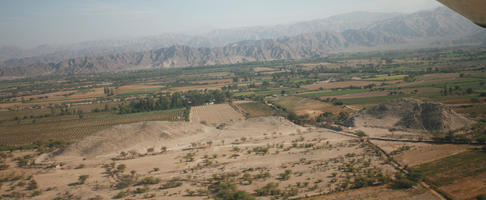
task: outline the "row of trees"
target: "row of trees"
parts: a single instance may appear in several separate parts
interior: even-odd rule
[[[230,94],[228,91],[224,92],[219,90],[207,90],[203,91],[199,91],[177,92],[175,93],[148,97],[134,100],[127,104],[123,104],[119,106],[119,114],[135,113],[140,112],[146,112],[158,110],[164,110],[203,105],[209,103],[222,103],[229,99],[230,99]]]

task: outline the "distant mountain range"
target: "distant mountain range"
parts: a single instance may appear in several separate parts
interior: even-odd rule
[[[131,41],[109,41],[89,42],[63,47],[52,47],[53,50],[39,50],[26,53],[34,56],[10,59],[3,61],[0,65],[0,77],[19,77],[58,74],[67,74],[109,72],[128,70],[225,64],[282,59],[297,59],[324,56],[331,53],[346,51],[363,51],[370,50],[460,45],[479,45],[486,44],[486,32],[456,13],[446,8],[440,8],[433,10],[404,15],[392,13],[375,13],[359,12],[331,17],[326,19],[303,22],[295,24],[264,27],[252,27],[222,30],[217,30],[203,35],[193,36],[170,34],[154,37],[148,37]],[[7,57],[2,51],[15,52],[21,50],[11,47],[0,51],[0,55]],[[46,46],[38,48],[51,49]]]
[[[247,40],[274,39],[287,36],[294,36],[299,34],[326,31],[341,31],[351,29],[363,28],[375,22],[400,15],[397,13],[381,13],[359,12],[350,13],[331,17],[325,19],[315,20],[285,25],[247,27],[230,29],[223,29],[211,31],[205,34],[192,36],[181,34],[166,34],[129,40],[113,40],[91,41],[68,45],[57,46],[49,45],[43,45],[30,49],[22,49],[17,47],[9,46],[0,47],[0,60],[30,57],[30,62],[56,62],[71,58],[89,56],[99,56],[120,53],[146,51],[177,45],[182,45],[194,47],[220,47],[232,43]]]

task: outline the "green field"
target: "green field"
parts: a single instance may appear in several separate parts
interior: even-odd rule
[[[323,92],[311,93],[301,94],[298,96],[305,97],[311,97],[309,98],[316,97],[335,96],[350,94],[354,94],[368,92],[371,90],[365,89],[346,89],[348,90],[335,91],[331,91]]]
[[[360,98],[356,98],[344,99],[340,100],[345,104],[353,105],[356,104],[377,104],[394,99],[395,99],[407,97],[410,95],[401,94],[403,95],[382,96],[370,97]]]
[[[371,78],[364,79],[364,80],[369,81],[389,81],[402,80],[407,77],[409,76],[407,75],[395,75],[393,76],[382,76]]]

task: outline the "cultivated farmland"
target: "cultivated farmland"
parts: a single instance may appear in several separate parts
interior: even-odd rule
[[[244,116],[231,107],[229,104],[216,104],[212,105],[209,105],[192,107],[190,115],[190,121],[194,123],[204,123],[214,125],[218,125],[222,123],[244,119]]]

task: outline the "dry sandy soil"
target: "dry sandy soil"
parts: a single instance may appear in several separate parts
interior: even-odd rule
[[[254,194],[255,189],[260,188],[271,182],[278,183],[278,188],[285,192],[295,187],[298,193],[295,197],[319,195],[338,190],[345,182],[351,182],[356,175],[363,175],[372,172],[391,176],[397,171],[385,163],[385,159],[374,152],[370,147],[356,139],[329,132],[325,129],[300,127],[283,118],[275,117],[267,117],[229,122],[219,129],[199,123],[177,122],[145,122],[119,126],[91,135],[67,148],[63,153],[34,156],[35,164],[22,168],[14,167],[1,171],[1,178],[11,177],[11,181],[4,182],[0,189],[0,193],[8,195],[29,196],[39,191],[32,199],[52,199],[57,197],[89,199],[98,195],[104,199],[110,199],[121,192],[127,192],[127,198],[136,199],[146,198],[153,199],[207,199],[206,190],[214,174],[235,173],[230,176],[237,184],[239,189]],[[133,181],[121,190],[115,187],[122,182],[122,176]],[[36,180],[38,189],[27,190],[25,183]],[[152,177],[158,181],[143,184],[142,179]],[[278,178],[286,170],[290,170],[288,179]],[[18,152],[8,160],[9,165],[16,166],[12,158],[20,156]],[[83,175],[89,175],[84,183],[79,183],[78,178]],[[163,188],[169,183],[181,183],[173,188]],[[244,180],[243,176],[254,177],[251,184]],[[107,170],[119,166],[127,166],[123,170]],[[192,197],[188,196],[192,191],[203,196]],[[270,195],[258,199],[271,199]],[[358,170],[348,171],[350,166]],[[12,175],[21,175],[16,180]],[[116,174],[110,176],[108,171]],[[265,178],[257,177],[266,174]]]
[[[233,109],[229,104],[216,104],[212,105],[198,106],[191,108],[190,117],[190,121],[194,123],[205,123],[216,126],[222,123],[239,120],[246,118],[242,114]]]

